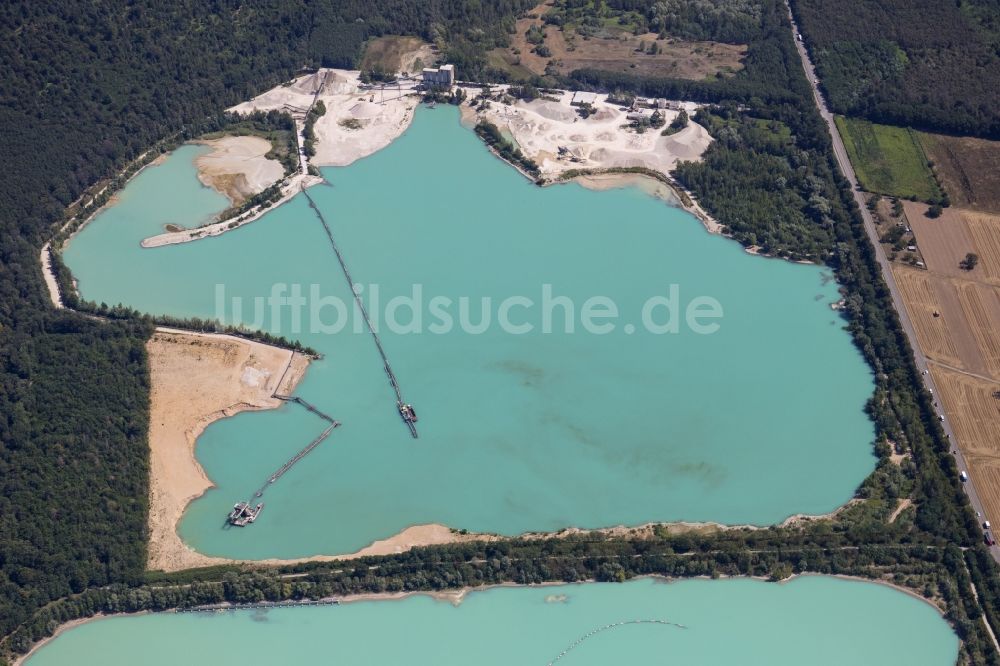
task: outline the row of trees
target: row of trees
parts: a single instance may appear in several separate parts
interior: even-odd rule
[[[524,155],[512,142],[505,138],[494,124],[481,119],[475,128],[476,133],[492,148],[496,151],[499,156],[537,179],[540,173],[538,165],[532,160]]]
[[[316,155],[315,145],[316,139],[315,128],[315,124],[319,117],[325,115],[326,111],[325,105],[322,100],[317,100],[314,106],[307,112],[304,124],[303,133],[304,151],[307,156],[312,157]]]
[[[222,603],[253,603],[319,599],[362,593],[430,591],[505,583],[532,584],[555,581],[570,582],[591,581],[620,582],[639,576],[691,577],[754,576],[780,580],[801,572],[847,575],[889,580],[939,600],[963,641],[962,652],[969,663],[989,663],[989,644],[970,594],[967,561],[959,547],[926,543],[893,544],[882,538],[873,543],[860,542],[847,533],[774,529],[726,533],[712,537],[671,536],[663,533],[645,539],[614,539],[591,534],[548,540],[516,540],[494,543],[483,542],[425,548],[394,556],[360,559],[347,564],[318,563],[270,571],[213,570],[190,572],[143,586],[117,586],[90,590],[60,601],[44,609],[12,635],[4,646],[12,654],[23,652],[63,622],[100,613],[159,611]]]

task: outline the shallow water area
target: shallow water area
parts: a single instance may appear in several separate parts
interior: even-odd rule
[[[505,666],[510,664],[575,666],[605,664],[767,664],[771,666],[870,664],[906,664],[910,666],[949,666],[955,663],[959,641],[942,617],[928,604],[885,586],[823,577],[804,577],[780,585],[745,579],[663,581],[645,578],[622,584],[601,583],[538,587],[506,587],[472,592],[457,606],[420,595],[394,601],[353,602],[339,606],[135,616],[105,619],[74,627],[40,649],[28,662],[29,666],[59,666],[87,662],[108,666],[176,664],[182,644],[185,664],[213,666],[248,664],[415,664]]]
[[[827,270],[747,255],[735,242],[708,234],[693,217],[633,188],[596,192],[574,184],[538,188],[488,153],[473,133],[461,127],[453,107],[419,111],[412,127],[390,147],[349,167],[323,169],[329,184],[309,189],[329,223],[368,307],[380,320],[380,334],[406,399],[418,409],[420,439],[409,438],[371,337],[355,318],[340,332],[323,332],[338,318],[330,298],[352,307],[351,295],[316,214],[301,196],[236,232],[191,243],[143,251],[137,243],[170,222],[192,227],[227,206],[224,198],[198,183],[192,162],[197,148],[184,147],[128,184],[118,204],[105,210],[72,241],[65,254],[85,298],[179,316],[234,317],[233,297],[242,299],[243,319],[253,321],[254,300],[298,285],[307,302],[297,322],[289,308],[260,307],[259,325],[319,349],[326,358],[312,365],[297,393],[344,423],[332,436],[267,491],[262,517],[246,530],[222,528],[232,502],[247,499],[268,475],[323,429],[322,421],[292,404],[272,412],[243,414],[211,425],[198,442],[198,458],[217,487],[191,505],[180,527],[181,537],[199,552],[237,558],[295,557],[352,552],[412,525],[431,523],[500,534],[679,520],[772,525],[795,513],[824,514],[845,503],[874,465],[872,424],[862,409],[873,388],[871,375],[830,304],[840,298]],[[481,323],[483,298],[490,298],[491,323],[481,332],[428,330],[436,320],[429,307],[421,308],[420,334],[394,331],[386,307],[395,297],[414,296],[418,284],[425,306],[435,297],[451,300],[454,321],[460,320],[459,299],[468,298],[470,324]],[[676,333],[653,334],[640,321],[648,299],[669,297],[676,290],[680,314],[695,299],[708,296],[723,308],[717,333],[701,334],[683,322]],[[610,333],[587,333],[580,323],[584,304],[594,296],[608,297],[620,312]],[[516,333],[497,325],[499,304],[512,297],[533,301],[507,311],[514,324],[535,323],[532,331]],[[545,286],[559,303],[571,303],[576,330],[565,332],[566,307],[551,308],[552,332],[542,332]],[[398,306],[396,321],[416,327],[406,306]],[[663,324],[667,309],[661,306],[653,317]]]

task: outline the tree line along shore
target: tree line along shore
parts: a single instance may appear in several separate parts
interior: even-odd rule
[[[117,88],[91,99],[65,97],[29,113],[29,94],[5,109],[11,129],[0,141],[18,171],[4,186],[0,275],[0,413],[0,462],[4,487],[0,537],[0,631],[7,656],[21,653],[64,621],[108,611],[159,610],[213,602],[325,596],[383,589],[441,589],[496,582],[530,583],[557,580],[619,580],[647,572],[669,576],[764,575],[779,579],[796,571],[888,577],[937,602],[962,639],[962,658],[969,663],[995,663],[998,657],[984,623],[997,629],[1000,580],[957,479],[957,471],[919,378],[850,194],[832,161],[829,141],[800,69],[783,5],[773,0],[759,1],[760,22],[723,24],[748,46],[744,69],[732,77],[703,82],[583,69],[568,75],[567,87],[621,88],[646,95],[695,100],[708,106],[700,122],[715,139],[702,160],[673,174],[741,244],[765,247],[773,255],[830,264],[844,290],[848,327],[875,373],[876,389],[868,408],[877,428],[878,467],[856,493],[864,501],[831,519],[788,528],[717,534],[658,534],[643,539],[574,537],[436,546],[342,565],[323,563],[284,568],[227,567],[166,575],[147,573],[149,366],[144,345],[152,330],[150,319],[124,309],[98,307],[110,318],[100,321],[49,306],[37,251],[65,221],[64,211],[93,183],[106,178],[165,137],[194,138],[193,128],[219,109],[288,78],[302,64],[352,66],[370,30],[425,35],[472,77],[488,78],[484,49],[505,40],[503,24],[527,9],[527,3],[485,3],[475,16],[442,14],[436,30],[420,6],[397,12],[377,1],[365,10],[382,19],[376,28],[325,8],[311,12],[290,6],[275,11],[275,50],[256,57],[254,26],[231,16],[199,37],[205,49],[150,47],[179,67],[207,65],[205,77],[166,80],[114,114],[114,94],[130,90],[136,80],[159,80],[163,66],[134,55],[110,68],[88,54],[87,39],[101,50],[106,29],[70,33],[69,24],[118,27],[120,19],[96,13],[49,19],[45,33],[2,43],[10,59],[12,49],[45,62],[70,57]],[[138,31],[172,25],[172,13],[209,11],[196,5],[155,8],[132,17]],[[10,71],[14,85],[33,90],[40,72],[23,65]],[[224,46],[235,54],[224,72],[204,56]],[[23,6],[5,6],[5,25],[28,26]],[[887,520],[902,497],[914,502],[889,524]],[[76,110],[74,124],[55,122],[64,108]],[[307,43],[296,38],[305,22],[316,28]],[[73,512],[51,512],[55,504],[74,507]],[[893,461],[889,441],[905,456]],[[180,36],[170,27],[162,44]]]

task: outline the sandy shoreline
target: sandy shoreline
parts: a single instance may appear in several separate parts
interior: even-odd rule
[[[308,361],[290,352],[227,336],[202,336],[162,330],[148,343],[153,377],[153,417],[151,421],[151,492],[149,568],[167,571],[229,563],[276,565],[398,553],[413,547],[501,537],[461,533],[439,524],[415,525],[353,553],[288,559],[236,560],[199,554],[181,542],[175,530],[187,504],[213,485],[193,455],[196,439],[209,423],[247,410],[275,408],[281,403],[271,397],[284,370],[300,358],[302,366],[292,373],[279,392],[291,393]],[[504,124],[525,151],[539,162],[552,185],[561,181],[558,176],[571,170],[594,171],[573,178],[583,186],[598,190],[633,186],[695,214],[711,233],[721,233],[722,227],[687,198],[682,188],[640,173],[600,173],[602,169],[641,167],[659,173],[669,182],[669,169],[680,159],[698,159],[712,140],[696,123],[669,138],[652,131],[642,134],[618,130],[625,112],[602,99],[593,118],[579,121],[566,92],[559,103],[548,101],[495,105],[481,115]],[[277,87],[230,110],[238,112],[278,109],[301,114],[317,94],[328,110],[316,123],[317,145],[316,164],[347,165],[388,145],[408,128],[420,98],[409,91],[362,91],[358,71],[322,70]],[[214,151],[198,158],[199,175],[221,191],[235,186],[266,187],[270,169],[281,165],[264,157],[271,143],[257,137],[226,137],[206,142]],[[229,220],[195,230],[163,234],[142,241],[145,248],[217,235],[263,215],[268,208],[238,223]],[[294,197],[302,188],[323,181],[320,177],[296,174],[287,181],[279,205]],[[758,529],[754,526],[675,522],[666,525],[667,529]],[[648,525],[590,530],[605,534],[638,533],[652,528]],[[466,104],[461,107],[462,124],[469,127],[479,115]],[[792,517],[781,525],[833,516]],[[545,538],[554,536],[529,534],[522,537]],[[247,376],[258,378],[251,386]]]
[[[294,558],[271,558],[255,560],[225,558],[200,554],[176,538],[181,547],[175,547],[175,557],[166,562],[164,567],[149,567],[169,572],[192,568],[228,564],[240,564],[250,566],[275,567],[310,562],[329,562],[344,561],[367,556],[380,556],[397,554],[419,547],[454,544],[473,541],[536,540],[556,539],[585,534],[595,534],[616,538],[651,538],[657,529],[664,529],[670,534],[698,533],[703,534],[732,531],[753,531],[770,529],[771,525],[729,524],[713,522],[676,521],[667,523],[652,522],[636,526],[619,526],[591,529],[568,527],[552,532],[527,532],[512,536],[460,531],[441,524],[434,523],[411,526],[392,536],[377,540],[354,553],[313,555]],[[793,527],[802,523],[832,519],[859,500],[853,500],[825,515],[794,514],[779,523],[777,527]]]
[[[681,161],[698,161],[713,140],[706,129],[691,120],[684,129],[668,136],[662,136],[659,128],[640,132],[622,128],[629,120],[627,111],[620,106],[607,101],[607,95],[599,95],[593,104],[594,112],[586,119],[580,117],[571,103],[574,93],[566,90],[556,99],[517,100],[510,104],[492,102],[488,108],[475,111],[476,115],[509,132],[520,149],[537,163],[543,177],[554,178],[566,172],[580,169],[623,168],[641,167],[667,175]],[[663,109],[659,111],[668,125],[676,118],[681,110]],[[698,104],[678,103],[692,116]],[[467,89],[470,99],[480,92],[475,89]]]
[[[672,206],[681,208],[698,219],[710,234],[723,234],[725,230],[723,226],[691,199],[690,193],[683,191],[689,202],[683,200],[679,191],[680,187],[669,185],[651,176],[640,173],[598,173],[580,175],[563,182],[576,182],[588,189],[599,191],[627,187],[635,187],[655,198],[661,199]]]
[[[317,72],[299,77],[287,85],[280,85],[227,110],[243,114],[255,111],[282,110],[304,118],[304,112],[313,103],[314,94],[327,110],[315,122],[315,155],[308,160],[313,166],[346,166],[385,147],[401,135],[412,121],[414,110],[420,101],[411,81],[382,90],[362,88],[359,70],[322,69]]]
[[[481,118],[508,132],[522,152],[537,163],[540,169],[540,179],[547,185],[576,181],[588,189],[602,190],[634,186],[651,195],[692,214],[713,234],[722,234],[725,228],[710,215],[669,174],[679,161],[698,161],[713,140],[705,129],[691,120],[685,129],[666,137],[660,136],[660,129],[640,133],[620,129],[627,121],[627,114],[621,107],[607,102],[607,95],[600,95],[594,105],[595,112],[590,118],[581,119],[570,102],[573,92],[563,92],[558,102],[549,100],[516,101],[512,104],[493,103],[485,109],[474,108],[465,103],[459,106],[462,126],[472,129]],[[612,172],[607,170],[641,168],[657,174],[664,180],[640,173]],[[672,121],[680,110],[661,110],[666,122]],[[474,98],[481,92],[476,88],[464,88],[469,100]],[[694,103],[679,103],[692,116],[697,107]],[[571,172],[584,172],[570,179],[564,177]]]
[[[150,460],[150,492],[148,569],[168,572],[225,564],[245,564],[251,566],[278,566],[306,562],[336,561],[371,555],[393,555],[416,547],[485,540],[559,538],[575,534],[592,533],[616,537],[649,538],[658,527],[672,533],[767,529],[767,526],[682,522],[645,524],[638,526],[619,526],[589,530],[570,527],[556,532],[531,532],[512,537],[462,532],[437,523],[409,526],[399,533],[374,542],[354,553],[246,560],[213,556],[197,552],[182,541],[176,529],[187,506],[213,485],[195,456],[196,440],[210,423],[249,410],[274,409],[282,404],[273,394],[290,394],[305,373],[310,359],[298,353],[232,336],[184,332],[160,327],[147,344],[151,371]],[[823,516],[792,515],[778,526],[789,527],[799,523],[832,518],[858,500],[854,500]]]
[[[281,189],[281,197],[270,205],[265,207],[259,207],[252,212],[244,214],[235,219],[228,219],[200,227],[178,231],[168,232],[143,239],[139,244],[144,248],[151,248],[188,242],[209,237],[217,236],[250,223],[289,201],[305,189],[323,182],[322,177],[297,174],[284,181],[284,185]]]
[[[563,92],[558,101],[538,100],[509,104],[493,103],[489,108],[473,109],[467,102],[459,105],[461,124],[471,130],[481,117],[508,131],[522,151],[539,165],[544,184],[564,183],[564,175],[573,170],[585,173],[572,179],[595,190],[633,185],[696,216],[710,233],[723,233],[725,229],[695,202],[689,193],[673,181],[669,173],[680,160],[698,161],[712,141],[706,129],[693,122],[677,133],[664,137],[658,129],[640,133],[620,128],[627,120],[625,111],[602,96],[595,103],[595,114],[582,120],[570,104],[573,92]],[[347,166],[388,146],[409,128],[422,97],[412,80],[383,89],[362,85],[358,70],[319,69],[227,110],[236,113],[277,110],[290,113],[300,126],[315,98],[327,111],[315,121],[315,155],[307,160],[310,166]],[[227,137],[202,143],[214,146],[211,154],[198,158],[199,178],[235,201],[266,186],[262,168],[278,168],[277,163],[263,158],[266,141],[255,137]],[[285,181],[281,198],[274,206],[200,228],[166,233],[144,239],[140,245],[149,248],[215,236],[255,220],[295,196],[303,188],[322,182],[321,178],[298,173]],[[643,168],[660,175],[663,181],[636,173],[601,173],[609,169]],[[668,123],[680,110],[661,110]],[[478,88],[463,88],[470,100],[480,93]],[[675,103],[693,114],[697,104]]]
[[[46,242],[42,247],[40,251],[39,258],[42,268],[44,280],[49,296],[50,301],[55,308],[60,309],[65,308],[54,272],[52,268],[51,258],[49,253],[50,243]]]
[[[196,439],[210,423],[245,411],[277,408],[282,403],[271,394],[292,391],[304,373],[309,361],[307,357],[291,351],[231,336],[200,334],[160,328],[147,343],[151,373],[150,450],[150,495],[148,568],[172,571],[205,565],[205,558],[192,550],[181,541],[176,529],[187,504],[213,485],[195,457]]]
[[[227,197],[232,205],[238,205],[247,198],[262,191],[279,180],[284,176],[284,169],[280,162],[265,157],[273,149],[269,140],[255,136],[226,136],[218,139],[194,141],[194,143],[210,147],[211,151],[196,158],[195,162],[201,182]]]
[[[460,534],[443,525],[433,524],[412,526],[391,537],[377,541],[354,553],[286,559],[240,560],[206,555],[193,550],[179,538],[177,526],[187,506],[213,485],[195,456],[196,441],[209,424],[245,411],[273,409],[284,404],[272,394],[290,394],[304,375],[310,359],[295,352],[227,335],[203,334],[160,327],[147,344],[151,371],[149,548],[147,565],[150,570],[172,571],[223,564],[283,565],[309,561],[332,561],[368,555],[385,555],[403,552],[413,547],[494,538],[487,535]]]
[[[305,174],[307,166],[345,166],[385,148],[409,127],[420,98],[414,94],[413,85],[383,92],[362,89],[359,71],[322,69],[315,73],[299,77],[287,85],[280,85],[248,101],[232,107],[227,111],[245,114],[255,111],[279,110],[291,114],[300,130],[307,110],[316,98],[327,111],[315,121],[315,155],[302,163],[302,170],[282,180],[281,197],[271,205],[239,216],[197,228],[164,233],[141,240],[141,247],[148,248],[181,243],[219,235],[250,223],[294,198],[301,190],[323,182],[323,177]],[[269,181],[272,171],[281,168],[278,163],[262,156],[271,148],[269,143],[257,137],[224,137],[216,140],[199,142],[213,146],[213,152],[198,158],[199,178],[206,184],[223,193],[235,203],[279,180],[282,174]]]

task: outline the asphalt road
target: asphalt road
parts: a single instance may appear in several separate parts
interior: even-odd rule
[[[881,244],[876,226],[858,182],[832,113],[828,109],[818,87],[818,79],[811,60],[803,42],[798,39],[799,30],[789,7],[789,15],[798,52],[810,84],[815,102],[828,127],[832,140],[835,157],[842,172],[851,185],[854,198],[860,209],[868,237],[875,250],[877,261],[892,298],[893,303],[914,355],[914,360],[928,389],[932,392],[938,412],[944,419],[941,424],[951,443],[951,449],[960,470],[969,470],[968,464],[956,444],[957,440],[949,420],[937,400],[938,393],[928,366],[928,360],[919,346],[915,332],[894,278],[889,261]],[[971,479],[962,485],[981,521],[986,519],[983,507]],[[994,558],[1000,562],[1000,547],[994,546],[990,550]]]

